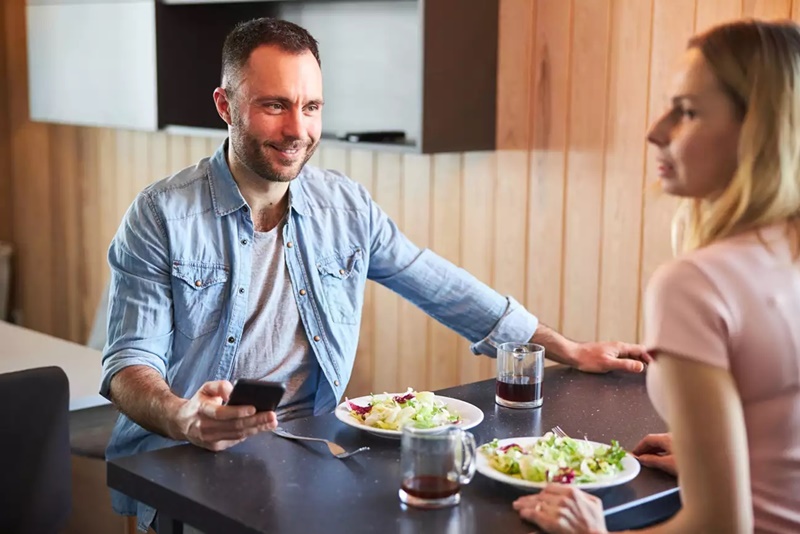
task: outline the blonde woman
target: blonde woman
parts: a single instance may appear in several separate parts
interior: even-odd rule
[[[676,79],[671,108],[651,127],[647,140],[658,148],[659,178],[665,192],[685,198],[681,221],[682,255],[656,272],[648,285],[645,308],[646,345],[655,359],[647,376],[649,395],[673,434],[647,437],[634,451],[645,465],[654,465],[678,472],[683,508],[673,519],[645,531],[654,532],[800,532],[800,251],[800,30],[796,24],[743,21],[718,26],[692,39]],[[521,516],[549,532],[606,532],[601,503],[598,498],[564,485],[552,485],[539,494],[522,497],[513,504]]]

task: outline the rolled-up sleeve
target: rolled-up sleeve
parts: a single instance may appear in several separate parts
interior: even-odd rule
[[[472,342],[471,349],[474,354],[496,355],[496,345],[508,341],[529,341],[538,326],[538,319],[511,297],[503,296],[467,272],[427,249],[421,250],[407,238],[377,204],[370,202],[372,234],[370,257],[369,278],[385,286],[411,302],[435,319]]]
[[[126,213],[109,249],[108,259],[111,271],[108,314],[107,342],[103,352],[103,366],[100,389],[100,395],[110,399],[110,382],[114,375],[124,368],[135,365],[146,365],[166,376],[166,361],[172,344],[173,328],[172,297],[170,279],[170,264],[167,234],[147,192],[143,192],[137,198]]]

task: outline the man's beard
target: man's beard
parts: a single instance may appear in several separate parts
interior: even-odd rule
[[[288,182],[296,178],[304,166],[313,155],[320,142],[312,140],[304,141],[294,138],[285,138],[277,142],[270,142],[264,143],[244,132],[242,125],[235,121],[230,141],[234,152],[249,170],[265,180],[275,182]],[[272,163],[264,151],[272,151],[273,146],[283,150],[305,150],[305,155],[303,159],[285,166],[278,167]]]

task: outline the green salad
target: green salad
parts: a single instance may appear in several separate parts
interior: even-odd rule
[[[584,440],[577,440],[566,437],[558,437],[549,431],[542,438],[531,444],[523,446],[511,443],[500,447],[498,439],[479,447],[479,452],[486,457],[490,466],[497,471],[516,478],[532,482],[587,483],[594,482],[602,477],[617,474],[623,470],[622,461],[626,454],[617,441],[612,439],[610,446],[596,446]]]
[[[450,411],[442,400],[436,397],[434,393],[429,391],[417,392],[409,388],[404,395],[391,395],[387,393],[380,395],[372,395],[369,405],[363,406],[358,405],[347,399],[346,400],[351,416],[362,424],[379,429],[390,430],[400,430],[404,425],[408,424],[414,427],[424,429],[459,423],[461,418],[457,413]]]

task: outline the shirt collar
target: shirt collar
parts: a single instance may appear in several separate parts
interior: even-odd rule
[[[226,155],[228,148],[228,139],[226,138],[210,159],[209,166],[209,181],[213,208],[218,217],[227,215],[242,208],[246,203],[230,171]],[[298,177],[292,180],[289,185],[289,207],[300,215],[306,215],[310,214],[303,189],[299,179],[306,171],[305,166]]]

